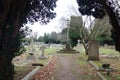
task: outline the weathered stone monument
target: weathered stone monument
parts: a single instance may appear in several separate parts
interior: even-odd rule
[[[98,41],[94,40],[91,40],[88,45],[88,60],[92,60],[97,61],[99,60],[99,45]]]
[[[79,38],[77,42],[79,42],[77,44],[77,48],[80,53],[80,41]]]
[[[77,50],[73,50],[70,43],[69,33],[70,27],[70,20],[66,20],[67,26],[67,34],[66,35],[67,39],[65,48],[57,52],[60,53],[79,53],[75,51]]]
[[[35,50],[33,46],[34,40],[33,41],[33,36],[31,36],[30,48],[30,50],[29,54],[32,55],[34,54]]]
[[[40,59],[45,59],[46,58],[44,54],[44,52],[45,46],[43,45],[42,44],[40,48],[41,54],[39,58]]]
[[[33,56],[35,52],[35,50],[33,46],[34,40],[33,41],[33,36],[31,36],[31,38],[30,49],[28,59],[35,59],[35,57]]]
[[[70,24],[69,26],[70,22],[69,20],[66,20],[67,24],[67,36],[66,49],[68,50],[72,49],[71,48],[69,36],[69,34]]]

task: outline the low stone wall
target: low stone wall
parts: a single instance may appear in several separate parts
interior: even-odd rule
[[[55,70],[56,66],[56,60],[53,56],[51,60],[46,66],[45,66],[41,69],[39,70],[41,71],[39,71],[33,76],[32,77],[30,80],[45,80],[51,77]]]

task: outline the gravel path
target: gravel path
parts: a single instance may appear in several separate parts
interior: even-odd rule
[[[76,66],[75,64],[74,66],[74,57],[72,56],[77,56],[77,54],[68,54],[70,55],[66,54],[57,54],[56,56],[58,60],[58,66],[57,71],[54,77],[55,80],[81,80],[77,77],[79,76],[75,70]]]

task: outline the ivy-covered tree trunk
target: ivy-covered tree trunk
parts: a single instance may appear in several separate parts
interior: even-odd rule
[[[16,36],[18,36],[20,27],[16,25],[18,25],[18,18],[16,18],[14,22],[11,24],[6,24],[2,27],[1,28],[0,43],[0,80],[13,80],[14,76],[13,78],[14,74],[14,67],[12,63],[12,59],[14,58],[16,53],[19,51],[20,45],[20,41],[19,37]]]
[[[22,45],[21,44],[23,37],[24,39],[25,33],[22,33],[25,31],[20,31],[20,27],[16,25],[18,25],[18,19],[17,21],[18,17],[13,25],[5,26],[4,27],[3,29],[2,27],[2,34],[0,38],[1,38],[0,41],[0,80],[13,80],[14,76],[13,78],[14,74],[14,67],[12,63],[12,59],[17,55],[18,55],[19,52],[23,50],[21,49]],[[7,29],[7,28],[11,28],[12,29]]]
[[[0,40],[0,80],[13,80],[14,72],[14,67],[12,63],[12,60],[15,55],[15,51],[16,53],[19,47],[17,47],[16,40],[17,36],[16,38],[13,38],[14,35],[18,35],[16,34],[12,35],[12,32],[10,35],[10,31],[6,29],[3,29],[1,30],[5,32],[1,33],[5,35],[2,35],[1,39]],[[17,42],[18,44],[20,43],[18,42]],[[16,50],[15,48],[16,46]]]
[[[56,6],[55,2],[57,1],[55,0],[0,0],[0,80],[13,80],[14,71],[14,67],[11,62],[12,62],[13,57],[20,51],[21,45],[21,40],[19,40],[25,36],[26,35],[21,35],[24,34],[24,31],[20,31],[20,28],[24,26],[28,21],[28,19],[30,23],[33,23],[39,21],[42,23],[46,23],[50,21],[50,19],[54,18],[56,13],[52,12],[54,7]]]
[[[20,47],[20,41],[19,37],[17,37],[18,34],[21,26],[20,25],[20,14],[23,9],[24,8],[19,5],[23,3],[24,3],[24,4],[22,5],[24,6],[25,3],[23,2],[25,1],[21,0],[23,1],[7,0],[1,0],[1,3],[0,4],[2,5],[2,9],[0,6],[1,13],[0,14],[0,19],[1,17],[0,22],[0,80],[13,80],[14,76],[14,67],[12,63],[12,60],[15,55],[19,49]]]
[[[0,80],[13,80],[14,72],[14,67],[12,63],[11,62],[13,57],[12,57],[10,53],[9,52],[9,56],[8,54],[1,55],[0,58]]]

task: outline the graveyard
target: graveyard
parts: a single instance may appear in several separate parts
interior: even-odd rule
[[[53,33],[47,35],[48,36],[45,41],[46,34],[43,36],[44,40],[44,42],[37,41],[37,42],[34,41],[35,39],[33,35],[28,39],[30,39],[30,43],[28,45],[24,45],[24,46],[26,49],[26,51],[22,54],[18,56],[15,57],[12,62],[13,62],[15,71],[14,78],[16,80],[118,80],[120,79],[119,74],[120,76],[120,62],[119,64],[120,58],[120,54],[117,50],[116,52],[114,44],[111,39],[111,44],[106,42],[105,42],[104,38],[102,41],[98,38],[96,38],[97,33],[93,31],[91,29],[91,33],[87,33],[88,36],[85,35],[86,33],[82,31],[82,32],[84,34],[80,34],[80,39],[74,41],[73,37],[75,37],[75,35],[69,35],[73,32],[70,33],[70,23],[72,26],[72,18],[71,16],[71,21],[69,20],[65,21],[67,26],[66,30],[64,34],[65,36],[65,40],[63,44],[62,45],[61,40],[60,38],[60,42],[57,43],[57,39],[56,38],[58,37],[57,33],[53,32]],[[56,37],[50,37],[55,35],[52,34],[56,34]],[[72,17],[76,19],[79,17],[74,17],[74,16]],[[102,33],[99,35],[105,34],[105,33],[106,32]],[[93,29],[95,28],[97,26],[94,26]],[[97,36],[98,37],[102,38],[103,37]],[[92,34],[96,33],[95,35]],[[106,36],[109,37],[110,39],[110,36]],[[80,32],[81,32],[81,31],[77,31]],[[73,40],[74,42],[71,41]]]
[[[102,80],[101,75],[100,77],[98,73],[100,73],[105,79],[106,80],[118,80],[120,79],[119,74],[120,76],[120,65],[119,60],[120,62],[120,56],[119,52],[115,51],[111,46],[103,46],[99,47],[99,55],[97,55],[99,57],[98,60],[89,60],[90,54],[87,56],[84,51],[84,48],[80,43],[79,46],[74,47],[74,50],[79,51],[79,53],[61,53],[57,53],[57,51],[61,50],[63,46],[59,46],[59,44],[50,44],[52,45],[48,47],[46,43],[46,45],[47,47],[42,48],[42,52],[40,47],[43,47],[43,45],[39,46],[33,45],[34,47],[34,54],[32,55],[28,54],[31,52],[29,52],[31,47],[30,46],[26,46],[27,50],[26,53],[23,54],[13,59],[13,62],[15,66],[15,71],[14,80],[24,80],[25,76],[29,74],[31,72],[37,67],[39,66],[39,67],[38,71],[36,71],[34,75],[29,76],[29,79],[32,80],[37,77],[33,77],[36,75],[40,75],[44,74],[44,72],[41,74],[37,72],[41,71],[43,67],[48,65],[50,63],[51,59],[50,57],[54,56],[56,59],[55,65],[56,65],[54,72],[48,77],[45,78],[48,80],[59,80],[60,74],[59,74],[64,66],[63,64],[67,64],[63,62],[64,63],[59,62],[61,61],[60,58],[64,60],[65,58],[66,60],[68,56],[70,59],[68,63],[73,64],[71,66],[68,64],[66,67],[68,68],[69,67],[72,69],[68,70],[71,71],[65,75],[69,74],[68,75],[67,77],[71,77],[69,75],[72,75],[74,77],[72,78],[77,77],[76,80],[84,80],[82,79],[91,80],[95,79],[98,80]],[[97,66],[97,68],[100,68],[101,68],[103,64],[110,64],[110,68],[116,69],[114,70],[116,71],[110,71],[110,73],[111,74],[107,75],[107,71],[101,71],[97,70],[96,67],[93,66],[93,64]],[[92,65],[90,62],[88,61],[92,61]],[[96,56],[95,55],[91,55],[94,56]],[[41,80],[40,77],[39,80]],[[67,79],[71,80],[69,78]],[[44,59],[43,57],[44,55]],[[64,77],[63,79],[65,79]],[[58,46],[60,47],[57,47]],[[74,65],[76,66],[73,66]]]
[[[39,46],[34,45],[34,52],[31,56],[30,52],[31,54],[31,44],[30,46],[26,46],[27,50],[26,53],[23,54],[14,58],[13,61],[12,61],[15,66],[15,75],[14,80],[20,80],[28,74],[33,70],[37,67],[36,66],[41,66],[41,67],[45,65],[47,65],[50,60],[50,58],[52,55],[50,54],[56,53],[57,50],[55,49],[51,49],[49,48],[45,49],[45,53],[47,53],[43,55],[42,53],[41,55],[41,52],[44,53],[44,48],[41,50]],[[34,65],[35,64],[35,67]]]
[[[0,80],[120,80],[120,0],[0,0]]]

